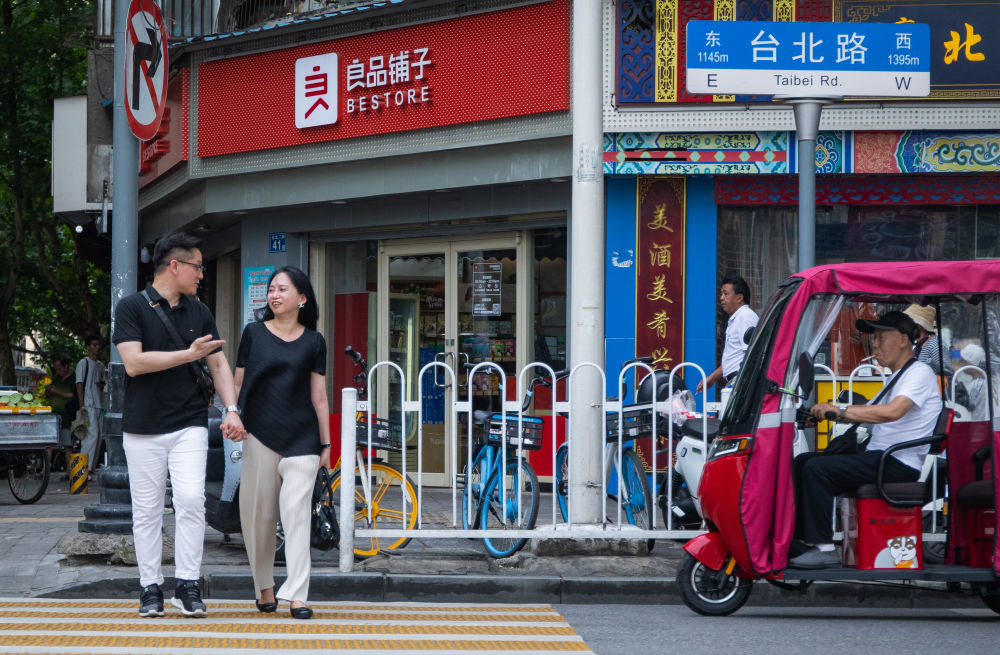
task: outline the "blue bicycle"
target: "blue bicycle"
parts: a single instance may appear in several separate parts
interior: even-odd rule
[[[520,425],[516,414],[507,415],[504,431],[503,415],[479,410],[473,412],[476,440],[471,467],[467,467],[463,483],[462,510],[463,527],[467,529],[512,530],[522,529],[531,530],[535,525],[539,509],[540,490],[536,473],[525,457],[518,457],[518,445],[525,451],[539,450],[542,445],[542,419],[522,414],[529,406],[535,384],[543,382],[543,378],[535,378],[530,383],[523,406]],[[494,558],[510,557],[525,545],[527,537],[505,537],[500,534],[483,538],[484,549]],[[506,460],[502,455],[502,442],[506,439]]]

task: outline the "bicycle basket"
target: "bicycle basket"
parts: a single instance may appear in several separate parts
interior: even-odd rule
[[[630,440],[652,436],[652,411],[648,408],[642,409],[624,409],[622,413],[614,412],[606,414],[606,442],[617,442],[619,435],[619,415],[623,420],[622,434],[625,440]]]
[[[372,417],[372,435],[371,444],[373,448],[398,452],[402,451],[402,431],[400,423],[386,419]],[[368,432],[367,415],[361,414],[356,423],[356,442],[359,447],[367,447],[368,441]]]
[[[516,448],[520,445],[526,450],[538,450],[542,447],[543,437],[542,433],[543,427],[543,422],[541,418],[530,416],[522,416],[522,429],[519,438],[518,431],[518,414],[508,414],[506,422],[506,440],[509,448]],[[487,435],[487,441],[492,444],[499,444],[501,431],[503,423],[503,417],[499,414],[492,414]]]

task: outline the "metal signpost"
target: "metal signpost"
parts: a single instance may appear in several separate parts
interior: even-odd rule
[[[815,165],[815,146],[822,106],[842,96],[924,97],[930,94],[930,29],[928,25],[913,23],[855,23],[708,21],[693,20],[687,24],[687,88],[690,93],[720,94],[773,95],[793,103],[798,144],[799,181],[799,270],[813,267],[815,260]]]
[[[163,114],[167,85],[168,60],[166,28],[159,7],[151,0],[115,0],[115,80],[113,126],[113,206],[111,298],[112,332],[114,328],[113,316],[119,300],[136,289],[138,242],[138,194],[139,140],[149,140],[157,134]],[[117,349],[112,345],[108,376],[108,399],[102,427],[109,462],[100,475],[100,503],[84,508],[85,519],[77,524],[80,532],[102,534],[131,534],[132,522],[127,464],[122,444],[122,413],[126,373]]]

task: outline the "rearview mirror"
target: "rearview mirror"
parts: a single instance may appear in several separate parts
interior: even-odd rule
[[[751,326],[745,332],[743,336],[743,342],[747,345],[749,345],[752,339],[753,335],[755,331],[755,327]]]
[[[815,373],[814,363],[811,355],[807,352],[802,352],[799,358],[799,375],[798,381],[799,394],[807,398],[811,393],[814,385]]]

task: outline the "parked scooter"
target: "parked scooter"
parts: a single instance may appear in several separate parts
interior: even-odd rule
[[[241,532],[239,508],[239,488],[242,465],[242,443],[223,438],[221,429],[222,419],[221,407],[216,406],[209,408],[208,439],[205,492],[205,507],[206,523],[223,534],[224,541],[229,542],[231,534]]]

